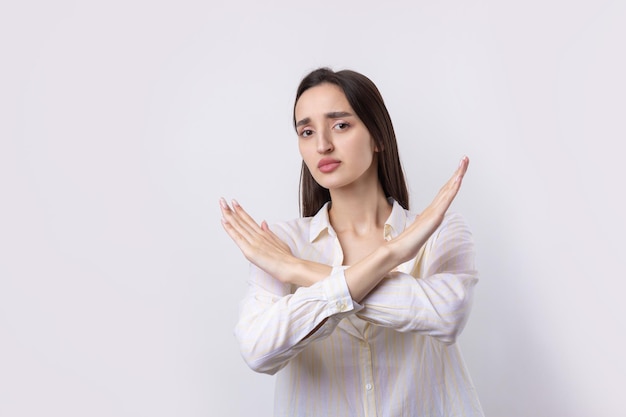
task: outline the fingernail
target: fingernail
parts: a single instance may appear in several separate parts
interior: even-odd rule
[[[225,199],[223,198],[224,197],[220,198],[219,202],[221,207],[225,209],[227,208],[227,204]]]
[[[232,200],[232,204],[239,207],[240,206],[238,202],[234,199]]]

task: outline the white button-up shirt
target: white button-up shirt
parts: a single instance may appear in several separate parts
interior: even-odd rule
[[[484,416],[477,395],[455,341],[469,315],[473,288],[478,279],[474,264],[474,247],[470,230],[459,214],[447,214],[442,223],[420,250],[416,258],[397,267],[359,304],[352,300],[344,278],[343,255],[339,241],[329,221],[327,204],[314,216],[276,225],[272,228],[289,246],[296,257],[333,266],[333,272],[325,279],[309,287],[296,287],[280,282],[252,264],[248,292],[241,304],[240,317],[235,331],[244,359],[253,370],[273,374],[278,371],[275,400],[275,416],[345,416],[425,417]],[[385,240],[394,239],[416,218],[394,201],[391,215],[385,225]],[[325,319],[325,324],[306,338]]]

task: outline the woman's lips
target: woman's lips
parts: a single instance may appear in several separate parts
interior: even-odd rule
[[[321,160],[320,160],[318,164],[318,168],[320,172],[325,173],[329,173],[333,171],[339,166],[341,162],[337,160],[330,158],[325,158]]]

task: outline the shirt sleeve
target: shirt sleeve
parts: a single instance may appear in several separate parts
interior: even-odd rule
[[[235,335],[238,341],[243,358],[252,369],[258,372],[273,374],[285,366],[290,359],[311,343],[330,335],[342,318],[363,307],[352,301],[345,279],[343,268],[335,268],[327,278],[309,287],[301,287],[292,293],[290,284],[284,284],[251,263],[251,267],[248,291],[240,306],[239,320],[235,328]]]
[[[471,307],[473,288],[478,280],[474,262],[475,254],[474,244],[470,230],[462,216],[455,213],[446,215],[442,224],[421,249],[416,259],[400,266],[390,273],[362,302],[364,308],[357,315],[361,318],[374,324],[395,329],[402,332],[418,332],[434,337],[447,344],[453,344],[467,322]]]

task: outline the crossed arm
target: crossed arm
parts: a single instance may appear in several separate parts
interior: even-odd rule
[[[349,268],[337,268],[296,258],[287,244],[271,231],[264,221],[259,226],[235,201],[232,208],[221,200],[224,228],[250,262],[252,268],[249,292],[242,306],[240,320],[235,331],[248,364],[257,371],[274,373],[310,342],[329,335],[344,316],[355,313],[365,320],[401,331],[420,331],[440,338],[445,342],[452,342],[463,324],[469,297],[475,278],[472,263],[443,260],[437,264],[445,268],[432,268],[427,265],[414,265],[416,256],[428,241],[429,245],[440,237],[432,234],[456,233],[464,242],[464,223],[453,216],[442,225],[446,212],[458,191],[469,162],[464,157],[453,176],[441,189],[434,200],[404,232]],[[425,279],[417,280],[410,273],[419,273]],[[292,294],[291,288],[294,284],[300,288]],[[413,271],[401,271],[409,266]]]
[[[440,190],[433,201],[407,229],[396,238],[384,244],[363,259],[346,270],[345,279],[352,298],[358,302],[364,298],[383,278],[387,273],[399,265],[415,257],[422,246],[443,221],[445,214],[458,192],[470,160],[464,157],[453,175]],[[309,286],[326,278],[331,270],[329,266],[300,259],[291,254],[290,247],[271,231],[264,220],[259,226],[234,199],[233,208],[229,207],[225,200],[221,198],[222,221],[224,228],[249,261],[282,282],[302,286]]]

